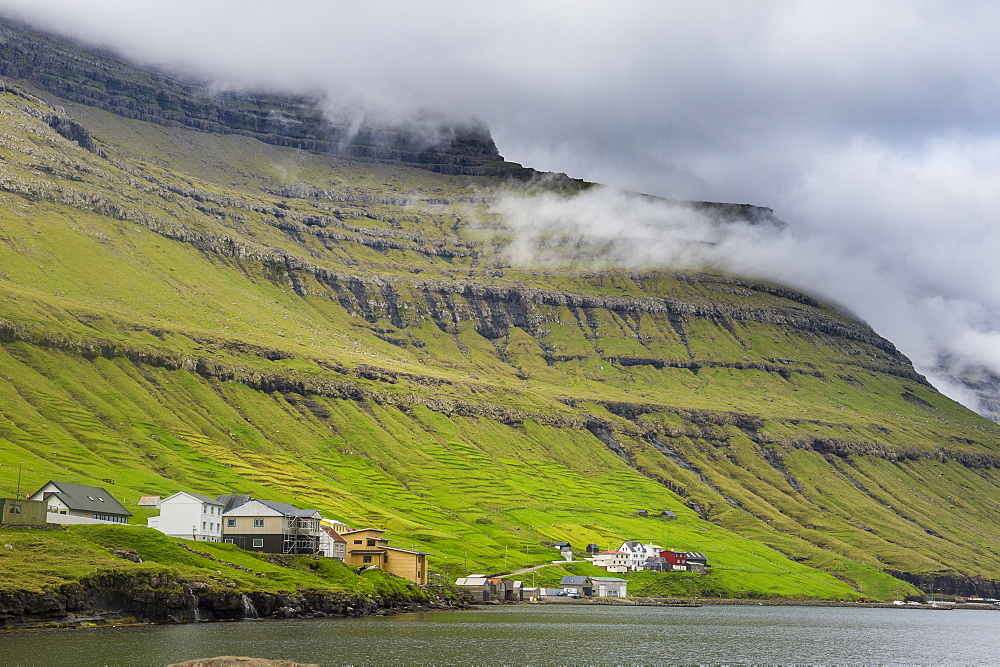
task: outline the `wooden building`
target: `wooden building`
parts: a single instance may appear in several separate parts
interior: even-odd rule
[[[347,541],[345,564],[354,567],[377,567],[395,575],[422,585],[427,583],[429,553],[389,546],[389,540],[384,537],[385,529],[369,528],[344,532],[340,535]]]

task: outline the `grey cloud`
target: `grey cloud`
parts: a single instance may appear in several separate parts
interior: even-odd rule
[[[771,206],[790,226],[786,237],[757,255],[758,268],[789,281],[807,282],[846,303],[930,371],[940,355],[987,362],[996,370],[1000,278],[995,270],[1000,209],[993,187],[1000,175],[999,41],[1000,7],[997,3],[890,0],[878,2],[771,0],[748,2],[700,1],[532,2],[476,3],[441,0],[410,2],[369,1],[155,0],[127,3],[114,0],[0,0],[0,11],[17,14],[64,33],[112,47],[142,61],[196,73],[224,87],[258,87],[323,94],[337,107],[402,118],[428,108],[482,119],[493,128],[502,154],[527,165],[653,194]],[[779,255],[802,251],[802,244],[843,264],[818,270]]]

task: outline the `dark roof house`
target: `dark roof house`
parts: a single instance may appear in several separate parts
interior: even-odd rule
[[[117,523],[127,523],[132,514],[104,488],[64,482],[50,481],[30,496],[30,500],[41,500],[47,502],[47,509],[49,513],[63,514]]]
[[[590,577],[584,576],[578,576],[568,575],[561,578],[560,584],[565,592],[572,594],[586,596],[592,596],[594,591],[593,583]]]

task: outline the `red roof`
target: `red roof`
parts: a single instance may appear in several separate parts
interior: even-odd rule
[[[329,526],[324,526],[320,525],[321,529],[326,533],[336,542],[341,542],[346,543],[346,539],[339,533]]]

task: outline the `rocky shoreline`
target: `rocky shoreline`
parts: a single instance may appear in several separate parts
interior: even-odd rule
[[[223,592],[210,590],[207,585],[199,582],[165,582],[158,588],[131,586],[125,581],[118,585],[97,586],[69,583],[43,593],[17,590],[0,591],[0,631],[40,628],[80,628],[137,624],[182,623],[201,621],[228,621],[250,619],[353,617],[391,614],[404,612],[470,608],[472,600],[466,594],[440,586],[426,586],[421,599],[401,596],[359,595],[341,592],[309,592],[290,594],[227,590]]]
[[[692,607],[707,606],[779,606],[824,607],[877,608],[900,609],[949,609],[1000,610],[996,605],[988,604],[940,602],[933,604],[896,604],[889,602],[865,602],[795,599],[706,598],[605,598],[601,599],[585,598],[554,597],[535,604],[564,604],[640,606]]]

